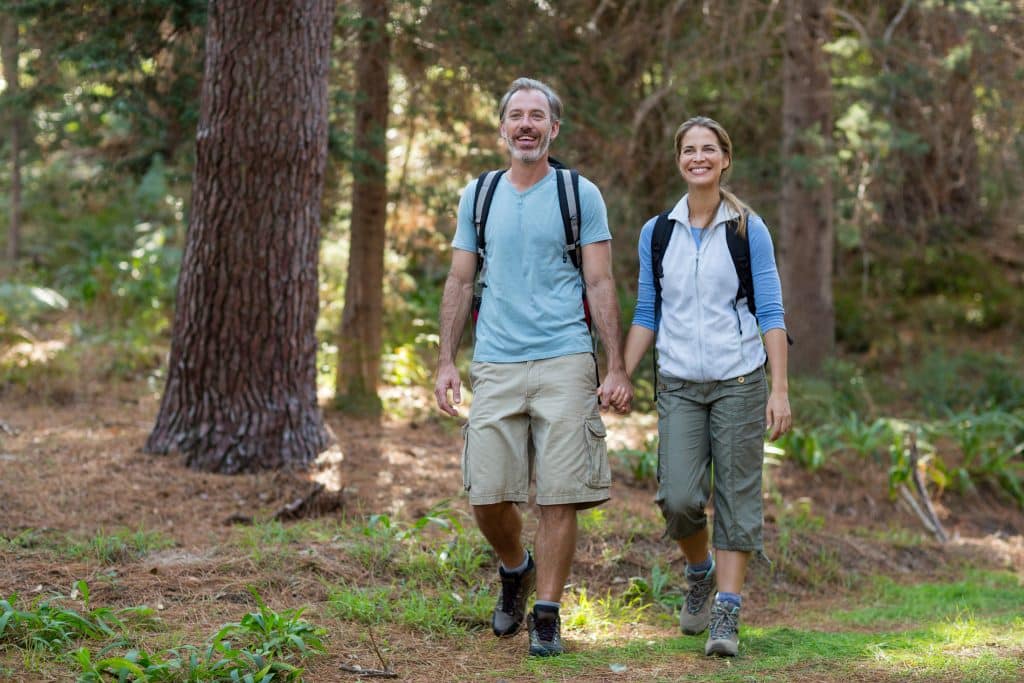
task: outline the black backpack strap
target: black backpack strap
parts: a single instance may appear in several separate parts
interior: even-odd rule
[[[488,215],[495,191],[501,176],[505,173],[505,169],[500,170],[488,171],[478,177],[474,195],[474,223],[476,231],[478,260],[477,265],[477,270],[481,270],[486,250],[486,239],[485,232]]]
[[[736,297],[737,301],[746,296],[748,310],[756,317],[756,307],[749,242],[749,232],[742,236],[738,235],[739,219],[733,219],[726,224],[726,237],[729,250],[739,281],[739,285]],[[787,332],[787,343],[792,346],[793,340]]]
[[[661,280],[663,276],[663,259],[673,231],[673,222],[669,217],[671,210],[664,212],[658,216],[652,233],[651,244],[651,258],[652,274],[655,291],[655,321],[660,320],[661,306]]]
[[[745,297],[751,314],[756,316],[756,304],[754,296],[754,291],[752,271],[750,256],[749,240],[746,233],[742,236],[738,235],[739,219],[732,219],[726,225],[726,236],[728,247],[739,281],[739,285],[736,296],[737,300]]]
[[[566,243],[563,259],[570,258],[575,268],[582,269],[580,238],[581,209],[579,195],[579,174],[575,169],[556,168],[556,181],[559,203],[562,216]]]

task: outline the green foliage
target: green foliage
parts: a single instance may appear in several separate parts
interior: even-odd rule
[[[134,531],[123,530],[107,533],[101,530],[93,536],[83,541],[73,541],[64,550],[70,557],[78,559],[92,559],[104,564],[110,564],[134,561],[154,551],[173,547],[176,543],[159,531],[150,531],[140,528]]]
[[[934,426],[932,430],[936,435],[950,439],[957,445],[962,456],[960,463],[951,473],[954,485],[961,491],[974,489],[978,484],[985,483],[1005,492],[1020,506],[1024,509],[1024,409],[1014,413],[996,409],[980,413],[969,412],[953,415],[945,422]]]
[[[65,310],[68,304],[66,299],[58,292],[52,289],[14,282],[0,282],[0,334],[8,340],[20,338],[25,341],[33,341],[23,330],[19,332],[16,328],[36,322],[49,314]]]
[[[211,648],[221,654],[232,652],[243,653],[252,653],[262,658],[287,658],[295,652],[303,656],[324,650],[323,639],[327,632],[300,618],[303,609],[287,610],[279,613],[269,608],[251,586],[249,590],[253,596],[259,609],[244,616],[241,621],[224,625],[212,638]],[[242,644],[242,649],[233,647],[231,643]]]
[[[89,609],[89,590],[85,581],[77,581],[71,598],[80,597],[85,609],[85,614],[62,605],[68,598],[59,595],[37,600],[27,609],[17,609],[18,598],[16,594],[0,600],[0,644],[11,644],[17,647],[56,653],[62,652],[80,639],[112,639],[118,637],[126,626],[126,620],[138,624],[150,624],[153,611],[144,607],[138,607],[115,610],[108,608]]]
[[[976,411],[994,408],[1005,410],[1013,410],[1024,406],[1024,373],[1018,363],[1001,355],[968,350],[955,356],[937,349],[923,358],[920,364],[907,368],[907,382],[916,400],[930,417],[939,417],[953,412]]]
[[[646,439],[643,447],[639,449],[616,449],[609,454],[622,464],[630,474],[634,483],[640,485],[646,484],[656,481],[658,473],[658,435],[653,435]]]
[[[66,598],[59,596],[38,601],[28,609],[17,609],[17,595],[0,600],[0,645],[44,651],[59,655],[69,654],[80,671],[78,680],[85,682],[115,680],[236,683],[242,681],[301,680],[302,670],[292,663],[324,651],[325,630],[301,619],[302,609],[277,612],[269,608],[255,590],[251,589],[259,611],[246,614],[239,622],[225,624],[212,636],[205,650],[189,645],[158,654],[131,647],[132,639],[126,629],[130,626],[155,627],[152,610],[143,606],[114,610],[108,607],[89,609],[89,590],[85,581],[77,581],[72,597],[80,597],[86,610],[84,614],[61,605]],[[102,641],[106,643],[98,660],[87,645],[71,650],[81,640]]]
[[[816,471],[825,463],[825,453],[815,432],[802,429],[803,428],[795,427],[775,441],[775,446],[786,456],[793,459],[802,467],[810,471]]]
[[[630,577],[628,587],[623,597],[628,601],[634,598],[648,604],[653,604],[668,611],[674,611],[679,609],[684,599],[684,594],[678,587],[677,579],[668,568],[656,563],[651,567],[650,577],[638,576]]]

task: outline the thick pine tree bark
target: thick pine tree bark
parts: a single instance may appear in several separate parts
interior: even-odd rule
[[[19,94],[18,71],[19,48],[17,17],[9,12],[4,16],[0,30],[0,58],[3,62],[3,70],[6,87],[5,99],[9,102],[5,105],[11,159],[9,201],[9,221],[6,254],[9,264],[14,268],[20,252],[21,228],[21,168],[20,161],[22,125],[21,107],[16,103]]]
[[[832,126],[830,77],[823,47],[829,33],[824,0],[786,0],[785,52],[783,66],[783,178],[780,213],[779,265],[787,311],[787,326],[800,351],[790,354],[790,367],[798,374],[816,372],[834,351],[835,319],[832,291],[833,259],[833,234],[832,197],[828,156]]]
[[[389,102],[388,73],[390,47],[387,26],[389,12],[387,0],[362,0],[357,67],[357,93],[354,146],[355,150],[351,235],[344,309],[340,332],[336,406],[353,412],[376,413],[381,409],[377,391],[382,345],[383,298],[382,294],[383,264],[386,230],[387,186],[386,132]]]
[[[332,0],[210,0],[202,101],[196,140],[196,164],[188,233],[179,283],[168,376],[156,424],[144,447],[150,453],[182,452],[191,468],[226,473],[306,466],[329,442],[316,396],[319,218],[327,142],[327,78],[333,22]]]

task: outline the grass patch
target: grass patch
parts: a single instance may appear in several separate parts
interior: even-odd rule
[[[860,601],[870,603],[860,609],[834,614],[835,618],[841,622],[864,627],[892,627],[900,625],[959,619],[969,615],[984,614],[987,621],[1004,626],[1019,617],[1024,600],[1024,588],[1014,575],[985,572],[972,572],[962,582],[905,586],[886,578],[876,578],[874,592]]]
[[[62,553],[74,559],[94,560],[107,565],[138,560],[152,552],[174,547],[175,541],[159,531],[148,531],[141,527],[134,531],[124,529],[108,533],[101,530],[93,536],[84,540],[72,540],[64,547]]]

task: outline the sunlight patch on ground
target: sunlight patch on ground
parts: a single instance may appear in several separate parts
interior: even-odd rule
[[[0,356],[0,363],[7,365],[14,365],[20,367],[25,367],[31,364],[48,362],[68,346],[64,340],[47,340],[49,341],[23,342],[13,345]]]
[[[315,461],[315,468],[319,468],[311,477],[314,481],[324,486],[327,492],[336,492],[341,490],[344,484],[341,469],[341,465],[344,459],[344,455],[338,444],[332,444],[329,448],[320,454]]]

